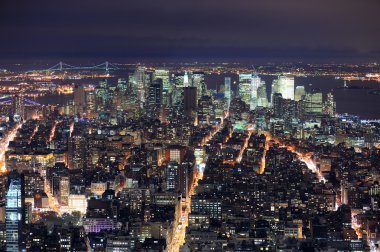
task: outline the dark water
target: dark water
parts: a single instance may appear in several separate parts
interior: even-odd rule
[[[344,80],[337,80],[332,77],[295,77],[295,85],[304,85],[307,91],[316,88],[321,90],[325,95],[331,91],[334,95],[337,105],[337,113],[347,113],[357,115],[364,119],[380,119],[380,95],[369,94],[373,90],[380,89],[380,83],[373,81],[355,81],[347,82],[348,86],[362,86],[372,88],[370,89],[344,89],[338,88],[344,85]],[[220,86],[224,84],[224,77],[228,76],[232,78],[232,81],[237,83],[232,85],[232,90],[236,92],[237,90],[238,76],[234,74],[222,74],[220,75],[215,74],[206,76],[205,80],[208,88],[217,90]],[[66,104],[67,100],[72,99],[72,95],[50,95],[38,98],[38,101],[43,104]],[[275,76],[260,76],[266,83],[267,86],[268,98],[271,91],[271,86],[273,79],[278,78]],[[100,80],[91,79],[87,80],[80,80],[79,83],[84,84],[96,84]],[[113,78],[108,80],[110,85],[116,85],[117,78]]]

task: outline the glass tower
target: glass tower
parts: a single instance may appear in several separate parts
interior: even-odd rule
[[[224,88],[225,98],[226,98],[228,103],[228,107],[229,107],[231,100],[231,77],[225,77],[225,84]]]
[[[23,215],[24,214],[23,207],[23,192],[22,188],[23,186],[23,182],[21,176],[17,172],[13,172],[9,174],[8,189],[6,193],[6,252],[15,252],[22,251],[22,245],[21,247],[22,239],[22,225],[24,220]]]

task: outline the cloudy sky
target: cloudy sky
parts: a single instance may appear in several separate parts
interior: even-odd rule
[[[230,59],[255,60],[352,61],[373,60],[380,59],[380,0],[194,0],[72,0],[50,1],[46,0],[16,1],[0,1],[0,60],[16,60],[45,59],[54,61],[63,60],[105,59],[109,60],[154,59]]]

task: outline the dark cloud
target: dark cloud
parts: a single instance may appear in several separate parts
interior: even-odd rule
[[[190,0],[186,1],[178,0],[81,0],[47,1],[36,0],[34,1],[9,1],[0,3],[0,59],[68,59],[101,58],[114,59],[159,58],[221,58],[291,60],[331,60],[380,59],[380,14],[380,0],[310,0],[306,1],[296,0]]]

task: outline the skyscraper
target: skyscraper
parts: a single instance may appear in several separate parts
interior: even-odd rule
[[[295,101],[301,101],[304,97],[306,93],[305,91],[305,87],[303,86],[296,86],[295,93]]]
[[[84,87],[85,86],[76,84],[74,87],[74,110],[75,114],[82,114],[86,112],[86,99]]]
[[[93,118],[95,116],[96,110],[96,99],[95,92],[93,91],[88,91],[86,95],[86,113],[88,118]]]
[[[22,251],[22,240],[23,242],[22,233],[22,228],[24,221],[24,202],[23,181],[22,176],[16,172],[11,172],[8,176],[8,189],[6,195],[6,251],[13,252],[17,252]]]
[[[197,100],[199,100],[202,96],[206,94],[206,92],[205,94],[206,88],[205,81],[204,72],[193,72],[192,79],[192,86],[196,87],[197,89]]]
[[[257,106],[260,107],[268,107],[268,99],[266,89],[266,85],[264,81],[263,80],[260,86],[257,91]]]
[[[145,103],[145,95],[146,77],[146,73],[145,75],[146,68],[141,66],[140,66],[136,69],[135,74],[136,87],[135,87],[138,98],[139,101],[141,102],[140,105],[142,108],[144,101]]]
[[[229,107],[231,100],[231,77],[225,77],[225,81],[224,90],[225,98],[227,99],[228,107]]]
[[[257,91],[260,85],[261,85],[261,78],[254,74],[240,74],[239,77],[239,95],[244,102],[251,107],[249,108],[251,109],[255,109],[257,105]]]
[[[280,89],[284,99],[289,99],[294,100],[294,92],[295,94],[294,85],[294,77],[286,76],[279,76],[278,81],[279,79],[279,83]]]
[[[155,111],[161,107],[162,101],[163,86],[163,82],[162,79],[156,79],[158,80],[154,80],[153,83],[149,86],[148,103],[149,109],[153,111],[154,110]]]
[[[16,95],[14,96],[13,105],[14,114],[20,116],[23,120],[25,117],[25,112],[24,97],[21,95]]]
[[[74,131],[73,135],[69,138],[68,147],[68,165],[69,169],[84,169],[86,165],[87,153],[87,138],[82,135],[81,133],[77,133]]]
[[[70,193],[70,181],[69,176],[61,176],[59,179],[59,199],[60,205],[64,206],[68,206],[68,200]]]
[[[169,71],[164,69],[156,69],[153,74],[153,81],[158,79],[162,79],[163,85],[163,90],[171,92],[172,86],[171,88],[170,79]]]
[[[172,86],[170,80],[170,75],[168,70],[162,69],[156,69],[153,74],[153,81],[154,81],[161,78],[163,86],[162,99],[162,105],[163,105],[167,106],[169,103],[169,95],[172,91]]]
[[[260,77],[259,78],[256,74],[252,75],[252,89],[251,93],[250,108],[252,110],[256,108],[258,103],[258,88],[262,85]]]
[[[169,162],[166,169],[166,189],[169,190],[175,190],[178,186],[178,172],[179,166],[177,162]]]
[[[185,87],[184,90],[184,110],[186,114],[186,115],[191,116],[196,111],[197,107],[197,88],[195,87]]]
[[[330,91],[327,95],[327,98],[324,104],[324,113],[330,115],[330,116],[334,116],[336,112],[336,102],[334,101],[334,97],[332,93]]]
[[[319,90],[313,90],[310,92],[306,93],[304,101],[304,110],[305,116],[313,116],[322,114],[323,110],[323,96],[321,91]]]
[[[211,120],[215,119],[215,112],[214,105],[212,99],[212,97],[208,96],[202,96],[198,104],[198,123],[201,124],[209,124]]]
[[[278,79],[274,80],[273,79],[272,87],[271,98],[271,102],[273,103],[272,99],[274,94],[277,93],[281,93],[283,99],[289,99],[294,100],[294,92],[295,94],[294,85],[294,77],[286,76],[279,76]]]

